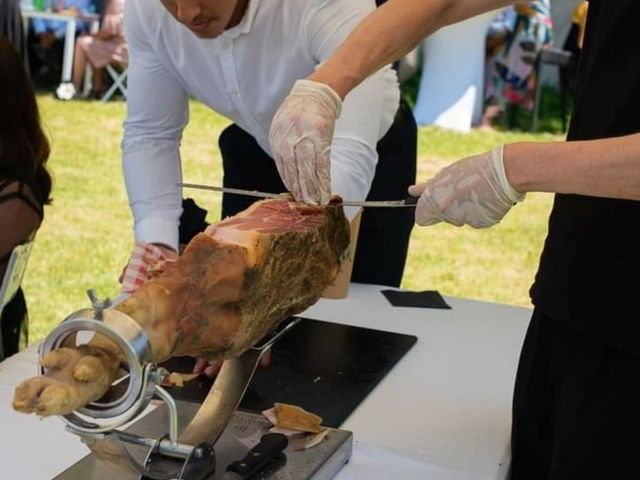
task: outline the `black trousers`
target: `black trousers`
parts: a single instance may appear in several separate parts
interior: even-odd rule
[[[27,347],[28,335],[28,314],[25,300],[22,289],[18,289],[15,295],[3,309],[0,321],[2,343],[4,358],[8,357]]]
[[[363,212],[351,281],[392,286],[399,286],[403,275],[410,235],[414,222],[414,210],[407,208],[368,208]],[[407,197],[407,188],[415,182],[417,147],[417,127],[411,111],[403,101],[393,124],[377,146],[379,158],[368,200],[386,200],[401,199]],[[252,136],[234,124],[224,130],[219,139],[224,171],[223,183],[224,187],[231,187],[277,193],[286,191],[272,158],[262,150]],[[222,218],[243,210],[257,200],[254,198],[224,194],[222,204]]]
[[[576,331],[536,310],[533,315],[522,350],[515,387],[513,408],[511,480],[577,480],[640,479],[640,463],[638,457],[640,450],[640,359],[621,352],[588,336]]]

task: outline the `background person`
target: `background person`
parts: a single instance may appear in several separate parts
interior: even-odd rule
[[[550,0],[538,0],[533,2],[519,3],[512,7],[513,15],[506,14],[507,19],[514,23],[505,28],[506,34],[502,42],[494,47],[487,65],[488,73],[485,97],[486,107],[481,123],[482,127],[491,127],[494,120],[506,108],[510,110],[509,127],[513,124],[514,107],[520,106],[529,111],[533,109],[536,82],[539,74],[538,57],[542,49],[552,45],[552,26]],[[488,44],[492,39],[488,38]]]
[[[32,54],[30,59],[34,76],[42,77],[47,75],[52,70],[59,70],[62,60],[62,47],[65,36],[67,22],[60,20],[53,20],[41,18],[31,18],[31,30]],[[94,10],[92,0],[52,0],[52,11],[59,13],[65,12],[72,13],[90,13]],[[76,26],[76,34],[88,31],[89,26],[86,21],[77,21]]]
[[[76,39],[73,72],[73,82],[76,92],[82,92],[85,69],[88,62],[93,69],[92,82],[92,97],[99,98],[104,94],[108,87],[105,67],[111,63],[126,64],[128,60],[128,51],[123,29],[124,9],[124,0],[106,0],[100,24],[100,31],[94,35],[83,35]]]
[[[560,77],[561,85],[564,84],[570,91],[575,92],[576,84],[577,80],[576,75],[583,43],[588,9],[588,2],[585,0],[578,4],[575,8],[572,14],[570,28],[562,47],[566,51],[571,52],[572,58],[570,64],[560,69]]]

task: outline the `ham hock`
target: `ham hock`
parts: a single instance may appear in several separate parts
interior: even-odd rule
[[[159,362],[173,356],[188,355],[213,359],[239,356],[290,316],[303,311],[317,301],[324,289],[334,281],[349,243],[349,226],[338,198],[325,206],[312,206],[295,203],[285,197],[257,202],[240,214],[226,219],[194,237],[177,261],[168,264],[162,273],[148,282],[115,308],[132,318],[148,336],[153,362]],[[65,347],[52,351],[42,359],[45,374],[25,381],[16,388],[12,404],[17,411],[45,416],[64,415],[100,398],[117,378],[123,353],[111,340],[97,334],[88,344],[70,348]]]

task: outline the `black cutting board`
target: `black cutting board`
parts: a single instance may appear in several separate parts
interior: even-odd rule
[[[273,346],[271,365],[265,368],[258,368],[240,406],[244,410],[258,412],[271,407],[274,402],[284,402],[300,406],[323,417],[323,425],[338,428],[390,370],[415,343],[417,338],[413,336],[308,319],[302,319]],[[213,381],[200,376],[197,381],[188,382],[184,387],[169,389],[176,399],[200,402],[204,399]],[[192,358],[173,359],[166,368],[181,371],[189,371],[193,364]]]

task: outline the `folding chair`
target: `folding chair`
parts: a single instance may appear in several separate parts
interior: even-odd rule
[[[127,97],[127,90],[126,86],[127,74],[127,64],[120,64],[120,69],[116,68],[113,63],[106,66],[106,70],[110,77],[112,78],[113,82],[109,89],[104,94],[101,98],[101,102],[106,102],[119,90],[125,100]]]
[[[33,245],[33,239],[26,242],[15,247],[11,253],[0,289],[0,322],[2,317],[2,313],[7,304],[14,298],[22,282]],[[4,359],[4,352],[2,334],[2,327],[0,324],[0,360]]]

